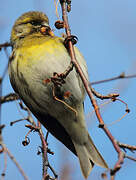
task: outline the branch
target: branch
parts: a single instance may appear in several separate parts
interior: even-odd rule
[[[3,142],[2,133],[2,131],[5,126],[6,125],[1,125],[0,128],[0,145],[2,148],[2,150],[0,152],[3,153],[9,154],[8,155],[12,161],[13,163],[14,161],[14,163],[20,172],[24,179],[24,180],[28,180],[28,178],[19,164],[16,160],[15,158],[11,153]],[[7,162],[5,162],[5,167],[3,172],[5,173],[2,175],[5,175],[6,168],[7,166]],[[5,161],[7,161],[6,158]]]
[[[119,96],[119,94],[115,93],[110,94],[106,95],[105,96],[100,94],[101,93],[96,92],[94,88],[91,87],[91,84],[89,84],[91,90],[94,95],[98,98],[102,100],[105,99],[117,99],[115,98]]]
[[[20,99],[18,95],[15,93],[11,93],[5,96],[0,97],[0,104],[2,104],[8,102],[14,101]]]
[[[14,163],[20,172],[24,179],[24,180],[28,180],[28,178],[25,174],[23,170],[19,164],[16,160],[15,158],[4,144],[2,144],[2,148],[3,147],[5,152],[7,152],[7,153],[10,158]]]
[[[22,120],[26,120],[31,124],[29,125],[25,125],[26,127],[30,129],[28,133],[26,134],[25,138],[26,139],[22,142],[24,146],[28,145],[29,143],[29,141],[28,134],[32,132],[33,131],[38,132],[38,134],[39,134],[42,146],[40,146],[42,155],[42,163],[43,167],[42,172],[43,176],[43,180],[51,179],[51,178],[47,173],[48,168],[50,168],[52,172],[54,175],[55,179],[57,179],[58,175],[56,174],[54,169],[51,166],[48,161],[48,158],[47,153],[52,154],[50,155],[54,155],[54,154],[48,147],[47,139],[49,134],[49,132],[47,132],[45,139],[44,136],[41,126],[41,124],[38,120],[37,122],[37,126],[31,114],[30,110],[26,107],[24,107],[22,102],[19,103],[21,109],[27,112],[28,114],[28,116],[26,118],[12,122],[12,125],[17,122],[20,122]],[[38,154],[40,153],[39,151]]]
[[[102,83],[109,82],[114,80],[123,79],[136,78],[136,74],[130,75],[125,75],[125,74],[123,71],[120,75],[107,79],[93,82],[91,82],[91,85],[94,85]]]
[[[123,163],[124,157],[124,152],[122,152],[116,140],[112,135],[108,129],[104,124],[104,122],[101,116],[97,102],[93,95],[92,91],[90,90],[92,89],[91,85],[86,78],[78,62],[77,62],[75,54],[73,45],[71,39],[68,42],[68,50],[71,58],[71,62],[73,63],[81,78],[87,93],[94,108],[96,116],[97,116],[99,123],[99,127],[103,129],[103,130],[111,141],[115,149],[118,154],[118,160],[115,165],[113,170],[111,170],[111,179],[113,179],[114,178],[117,171],[121,168],[121,164]],[[67,15],[66,6],[67,0],[60,0],[60,2],[62,10],[62,16],[64,23],[65,31],[67,35],[67,38],[71,37],[71,31],[68,23],[68,19]]]
[[[124,144],[120,142],[117,142],[121,149],[122,147],[123,150],[127,149],[131,151],[131,152],[136,151],[136,146],[128,145],[129,144]]]
[[[4,42],[6,43],[0,44],[0,52],[2,48],[11,47],[11,44],[8,42]]]
[[[39,128],[39,135],[41,140],[42,146],[42,152],[43,166],[43,177],[46,177],[47,176],[48,162],[47,150],[48,148],[47,142],[45,140],[44,135],[42,131],[40,122],[38,120],[38,125],[37,125]]]

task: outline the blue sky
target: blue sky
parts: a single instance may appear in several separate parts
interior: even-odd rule
[[[77,46],[80,49],[86,60],[90,77],[90,81],[94,81],[108,78],[119,75],[122,71],[128,74],[135,74],[136,64],[136,10],[136,0],[87,0],[85,1],[72,1],[72,10],[69,15],[69,19],[72,33],[77,36],[79,40]],[[26,122],[19,123],[12,127],[9,126],[10,121],[22,118],[22,116],[18,110],[16,101],[12,103],[4,104],[2,107],[2,123],[6,124],[6,127],[3,132],[4,142],[23,168],[30,179],[41,179],[41,157],[36,155],[37,151],[37,147],[40,143],[39,138],[35,132],[30,135],[31,142],[29,146],[23,147],[21,143],[28,130],[24,126]],[[100,93],[105,94],[115,92],[120,94],[120,98],[127,103],[131,111],[124,119],[117,123],[108,127],[117,140],[126,143],[135,145],[135,139],[136,133],[135,129],[136,123],[136,100],[135,102],[136,79],[129,80],[120,80],[108,83],[92,86]],[[0,13],[0,43],[3,43],[9,40],[11,29],[15,20],[23,13],[32,10],[39,10],[44,12],[49,16],[50,24],[59,37],[63,31],[55,30],[54,23],[57,19],[55,12],[54,1],[44,0],[26,0],[22,1],[12,0],[1,0]],[[85,105],[85,110],[88,129],[96,145],[105,158],[110,168],[112,168],[117,159],[117,154],[105,134],[97,127],[98,125],[97,119],[92,111],[92,106],[88,98],[86,98]],[[78,160],[62,145],[51,136],[49,138],[49,146],[55,153],[54,157],[49,157],[51,164],[59,175],[65,166],[70,162],[70,180],[75,179],[83,179],[79,167]],[[116,102],[101,106],[101,110],[104,121],[107,125],[123,116],[125,112],[125,106],[119,102]],[[117,173],[116,180],[122,179],[124,180],[136,178],[136,163],[126,159],[119,173]],[[22,178],[13,163],[8,160],[8,165],[5,180],[12,179],[21,180]],[[10,84],[9,79],[7,74],[3,84],[3,95],[13,91]],[[100,175],[104,170],[98,167],[95,167],[88,179],[101,179]],[[3,51],[0,54],[0,75],[2,74],[3,70],[7,63],[7,59]],[[2,169],[3,159],[0,157],[0,172]],[[104,101],[98,101],[100,105]],[[60,16],[61,18],[61,11],[59,11]],[[135,158],[136,155],[132,154]]]

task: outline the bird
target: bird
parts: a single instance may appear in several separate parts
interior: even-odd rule
[[[12,48],[12,53],[9,59],[9,64],[8,68],[11,85],[15,91],[38,120],[52,135],[60,141],[72,152],[78,157],[82,173],[86,180],[95,164],[104,168],[108,168],[108,166],[100,153],[95,146],[88,132],[85,120],[84,109],[84,101],[86,94],[85,89],[79,74],[75,67],[66,77],[61,83],[60,76],[69,66],[71,62],[71,58],[65,44],[65,39],[62,37],[55,36],[54,33],[49,24],[49,19],[45,13],[37,11],[29,11],[20,16],[15,22],[12,29],[10,40]],[[74,46],[74,49],[77,61],[81,67],[84,74],[89,83],[88,71],[86,63],[78,48]],[[55,81],[56,74],[57,77]]]

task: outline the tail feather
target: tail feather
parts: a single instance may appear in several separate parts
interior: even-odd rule
[[[108,166],[103,158],[95,146],[89,134],[88,135],[88,141],[85,145],[87,151],[90,159],[91,161],[92,159],[93,163],[104,168],[108,168]]]
[[[93,167],[94,163],[90,163],[90,159],[89,159],[87,150],[86,150],[85,146],[83,146],[73,142],[77,153],[77,155],[79,159],[80,165],[83,175],[85,178],[86,180],[89,175]]]
[[[83,145],[79,144],[76,144],[78,143],[73,141],[73,143],[75,147],[79,160],[81,169],[83,174],[86,179],[87,179],[94,165],[95,164],[104,168],[108,168],[108,167],[105,161],[101,155],[98,151],[93,142],[91,138],[88,133],[88,142]]]

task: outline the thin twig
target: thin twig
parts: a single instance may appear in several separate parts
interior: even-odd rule
[[[19,104],[21,109],[27,112],[28,116],[25,118],[23,119],[25,119],[31,124],[35,127],[36,127],[36,124],[31,114],[31,112],[27,107],[23,105],[22,101],[20,101]]]
[[[34,131],[38,132],[41,140],[42,146],[41,148],[42,150],[43,167],[43,177],[46,177],[47,173],[48,165],[47,148],[48,150],[47,144],[44,138],[44,135],[42,131],[40,122],[38,120],[38,124],[37,126],[33,118],[32,117],[31,113],[29,109],[23,105],[22,101],[20,101],[19,106],[20,104],[20,108],[28,113],[28,116],[27,117],[20,120],[18,120],[11,123],[13,124],[19,122],[22,120],[26,120],[31,124],[25,125],[25,126],[31,130],[26,134],[25,138],[26,139],[22,142],[24,146],[28,145],[29,143],[28,139],[29,141],[28,134],[33,131]],[[46,140],[47,140],[48,134],[47,132]]]
[[[26,118],[22,118],[24,119],[21,119],[10,122],[10,126],[12,126],[16,123],[26,120]]]
[[[55,179],[59,178],[58,177],[58,176],[55,171],[49,163],[48,162],[48,166],[54,175]]]
[[[127,149],[131,151],[131,152],[136,151],[136,146],[134,146],[126,144],[119,142],[117,142],[121,149],[122,147],[123,151],[125,149]]]
[[[8,42],[4,42],[6,43],[0,44],[0,50],[3,48],[7,47],[11,47],[11,44]]]
[[[44,135],[41,128],[41,124],[38,120],[38,125],[37,125],[39,128],[39,135],[41,140],[42,146],[42,152],[43,166],[43,177],[45,177],[47,175],[48,163],[47,149],[48,147],[47,142],[45,140]]]
[[[71,61],[70,64],[65,71],[61,74],[59,75],[61,75],[64,80],[73,69],[74,65]]]
[[[94,88],[91,87],[91,83],[90,86],[90,87],[93,94],[98,98],[102,100],[105,99],[114,99],[120,95],[116,93],[114,93],[106,95],[105,96],[100,94],[101,93],[96,92]]]
[[[30,110],[26,107],[24,107],[22,102],[19,103],[19,104],[21,108],[21,109],[25,110],[28,114],[27,118],[25,119],[28,120],[32,125],[33,126],[29,125],[26,125],[26,128],[27,126],[30,130],[34,130],[38,132],[41,140],[42,146],[42,151],[43,167],[43,176],[44,178],[47,173],[47,168],[48,168],[46,164],[48,164],[47,149],[47,144],[44,138],[44,135],[42,131],[40,122],[38,120],[37,126],[36,124],[31,115],[31,114]]]
[[[91,82],[91,85],[96,85],[97,84],[109,82],[115,80],[123,79],[136,78],[136,74],[129,75],[125,75],[124,71],[123,73],[122,73],[119,75],[108,79],[102,80]]]
[[[46,141],[48,136],[48,132],[47,131],[46,139],[45,141],[44,135],[42,131],[40,122],[38,120],[37,126],[33,118],[32,117],[31,113],[29,109],[23,105],[22,101],[20,101],[19,106],[20,104],[20,108],[28,113],[28,116],[27,117],[22,119],[22,120],[26,120],[31,124],[25,125],[25,126],[31,130],[26,134],[25,139],[22,143],[24,144],[22,145],[26,145],[25,146],[29,144],[29,143],[28,139],[29,141],[28,134],[33,131],[34,131],[38,132],[41,140],[42,145],[41,150],[42,148],[42,152],[43,168],[43,177],[46,177],[47,173],[48,165],[48,161],[47,152],[48,148],[47,143]],[[21,121],[19,120],[12,122],[12,124]]]
[[[18,95],[15,93],[11,93],[5,96],[0,97],[0,104],[2,104],[8,102],[14,101],[20,99]]]
[[[7,154],[4,150],[3,148],[4,158],[4,168],[1,174],[1,180],[4,180],[6,174],[7,164]]]
[[[49,131],[47,131],[45,139],[46,143],[49,135]]]
[[[19,164],[16,160],[15,158],[4,144],[2,144],[3,147],[5,152],[7,152],[7,153],[10,158],[14,163],[20,172],[24,179],[24,180],[28,180],[28,178]]]
[[[136,162],[136,158],[129,156],[126,155],[125,158],[129,159]]]
[[[8,68],[8,61],[7,63],[2,76],[1,78],[1,82],[0,82],[1,84],[4,79],[6,75]],[[9,54],[7,50],[7,47],[4,47],[4,51],[7,58],[8,60],[9,58]]]
[[[126,106],[126,110],[125,110],[128,114],[130,111],[129,107],[128,109],[128,104],[122,100],[118,98],[116,98],[114,99],[113,97],[113,101],[119,101],[125,105]]]

